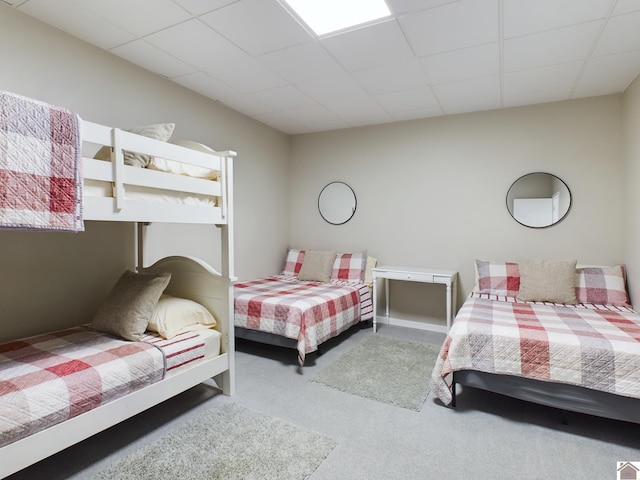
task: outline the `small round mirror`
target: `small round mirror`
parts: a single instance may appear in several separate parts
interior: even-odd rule
[[[331,224],[336,225],[344,224],[352,218],[355,213],[357,204],[355,193],[350,186],[342,182],[337,181],[330,183],[323,188],[318,199],[318,207],[320,214],[324,220]]]
[[[571,193],[564,181],[552,174],[540,172],[525,175],[517,179],[509,189],[506,200],[508,211],[514,219],[524,226],[535,228],[544,228],[555,224],[562,220],[568,213],[572,202]]]

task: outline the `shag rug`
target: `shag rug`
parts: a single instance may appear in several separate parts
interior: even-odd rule
[[[193,479],[291,480],[308,478],[335,447],[335,441],[318,433],[254,411],[233,403],[228,403],[204,413],[151,444],[128,456],[97,475],[94,479],[125,480]]]
[[[371,334],[358,344],[310,380],[352,394],[411,410],[420,411],[429,393],[429,380],[440,348],[432,345],[399,339],[379,334]]]

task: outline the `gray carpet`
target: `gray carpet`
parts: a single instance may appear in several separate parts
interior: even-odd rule
[[[208,411],[135,453],[131,454],[94,477],[96,479],[122,480],[194,479],[291,480],[308,478],[337,444],[334,440],[305,428],[257,412],[233,403],[229,403]]]
[[[440,348],[431,345],[394,338],[377,334],[371,334],[358,344],[310,380],[345,392],[411,410],[420,411],[429,393],[428,382]]]

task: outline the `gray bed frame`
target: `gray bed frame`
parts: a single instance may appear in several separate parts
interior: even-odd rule
[[[452,398],[451,407],[456,408],[456,385],[469,386],[523,400],[556,408],[561,410],[563,423],[567,423],[567,412],[577,412],[612,419],[636,423],[640,423],[640,399],[622,396],[578,386],[568,384],[544,381],[508,375],[487,373],[469,370],[461,370],[453,373]]]

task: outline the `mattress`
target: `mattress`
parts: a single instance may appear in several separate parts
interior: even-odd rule
[[[145,187],[134,185],[127,185],[125,188],[125,198],[131,200],[135,200],[182,205],[201,206],[216,206],[216,202],[215,197],[178,191]],[[83,192],[83,196],[102,197],[113,197],[113,190],[112,183],[97,180],[85,179],[84,183]]]
[[[85,327],[77,327],[0,344],[0,447],[124,396],[131,392],[161,380],[164,374],[164,358],[161,350],[143,342],[133,342],[117,339]]]
[[[221,333],[211,328],[185,332],[167,340],[155,334],[146,334],[141,342],[125,341],[93,330],[86,326],[81,326],[10,342],[0,345],[0,447],[71,418],[187,369],[203,359],[219,356],[221,346]]]
[[[165,376],[172,375],[190,366],[199,360],[212,358],[220,355],[221,343],[221,333],[215,329],[207,328],[200,329],[181,333],[170,339],[166,339],[152,332],[148,332],[143,336],[142,341],[153,345],[162,351],[165,359]]]

